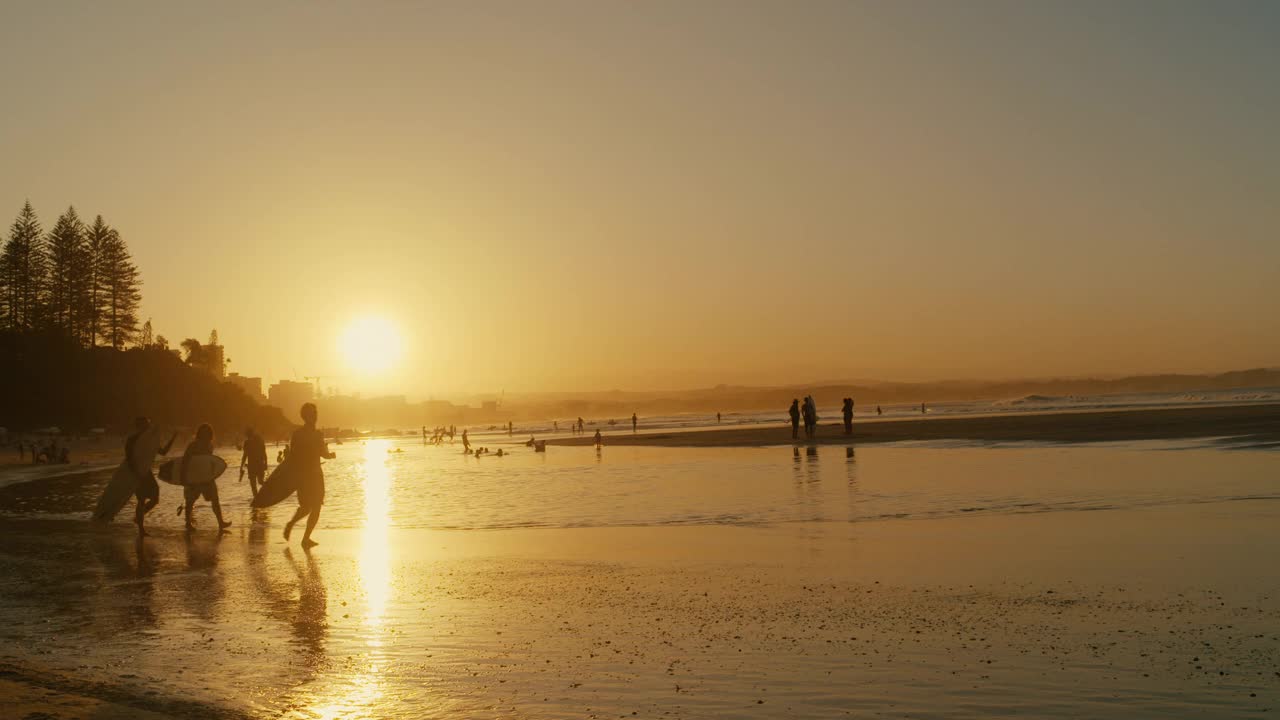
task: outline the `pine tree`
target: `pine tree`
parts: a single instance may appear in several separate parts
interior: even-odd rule
[[[118,235],[115,230],[105,223],[101,215],[97,215],[93,224],[86,232],[86,248],[88,256],[88,296],[85,303],[86,316],[83,323],[84,329],[84,342],[91,347],[96,346],[99,338],[102,334],[102,315],[106,305],[107,289],[104,279],[104,250],[113,237]]]
[[[141,298],[140,289],[141,281],[138,269],[133,263],[123,238],[113,230],[105,237],[97,263],[102,306],[101,324],[103,337],[112,348],[122,349],[138,334],[138,320],[137,313]]]
[[[137,342],[138,347],[145,349],[151,349],[155,346],[155,342],[153,338],[153,327],[149,317],[143,324]]]
[[[73,207],[69,207],[58,219],[48,234],[46,244],[49,270],[48,285],[48,324],[54,329],[70,337],[81,339],[83,328],[83,319],[88,301],[88,251],[86,246],[85,229]]]
[[[28,331],[37,326],[41,319],[46,281],[47,269],[42,230],[36,214],[28,200],[12,225],[0,259],[0,274],[4,284],[5,326],[13,330]]]

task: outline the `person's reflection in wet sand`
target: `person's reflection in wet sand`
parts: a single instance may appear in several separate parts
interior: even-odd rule
[[[307,655],[307,666],[316,669],[324,659],[327,633],[327,591],[317,563],[309,551],[305,551],[305,565],[297,560],[290,548],[284,550],[285,561],[296,577],[296,582],[285,581],[270,575],[268,571],[270,560],[267,556],[255,554],[248,559],[250,577],[256,590],[264,600],[259,606],[262,615],[288,626],[297,643]]]
[[[267,536],[269,529],[269,510],[258,508],[251,509],[251,520],[249,524],[248,541],[251,545],[261,545],[267,543]]]
[[[109,602],[90,600],[80,604],[82,611],[90,610],[95,613],[93,627],[109,635],[134,632],[140,629],[155,627],[160,619],[154,606],[155,596],[154,582],[157,560],[156,550],[136,535],[128,540],[121,537],[93,538],[89,545],[103,572],[105,584],[97,588],[99,592],[109,596]],[[65,598],[67,586],[58,589],[59,596]],[[118,611],[118,615],[107,615],[113,610]]]
[[[847,490],[848,518],[851,522],[856,520],[856,509],[858,501],[857,495],[858,491],[857,476],[857,465],[855,449],[852,445],[846,448],[846,461],[845,465],[847,477]]]
[[[135,537],[134,544],[136,563],[136,575],[140,578],[149,578],[153,576],[155,571],[154,558],[154,553],[147,546],[143,536]]]
[[[223,539],[224,533],[209,536],[184,535],[184,542],[187,554],[187,563],[190,570],[202,572],[190,573],[184,578],[184,590],[189,598],[186,606],[193,615],[207,621],[217,620],[218,610],[226,594],[224,573],[218,569],[218,551]]]
[[[304,551],[306,559],[305,567],[294,558],[290,548],[285,548],[285,555],[297,575],[299,584],[299,596],[293,627],[295,636],[313,662],[319,662],[324,656],[327,633],[327,591],[320,574],[318,565],[313,558],[309,549]]]

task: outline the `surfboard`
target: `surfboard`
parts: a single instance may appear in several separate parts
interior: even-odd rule
[[[298,474],[294,472],[290,462],[286,461],[276,466],[261,486],[251,504],[255,508],[264,508],[272,506],[288,498],[298,489]]]
[[[214,455],[193,455],[186,461],[190,463],[185,485],[192,486],[205,484],[215,480],[228,468],[224,459]],[[170,484],[183,485],[182,474],[183,458],[178,458],[161,464],[158,474],[159,479]]]
[[[110,522],[135,494],[137,486],[136,477],[126,462],[122,462],[114,472],[98,501],[92,516],[93,520],[101,522]]]

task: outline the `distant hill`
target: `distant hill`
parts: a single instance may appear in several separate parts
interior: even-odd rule
[[[636,411],[643,415],[695,412],[742,412],[785,409],[792,399],[812,394],[823,404],[838,404],[839,398],[854,397],[859,405],[1010,399],[1032,395],[1104,395],[1163,392],[1186,392],[1263,387],[1280,387],[1280,370],[1268,368],[1236,371],[1211,375],[1162,374],[1103,379],[1079,378],[994,381],[945,381],[912,383],[880,381],[763,387],[726,386],[677,392],[623,392],[526,394],[508,399],[505,408],[513,417],[625,417]]]
[[[246,426],[252,425],[269,438],[282,437],[293,427],[276,408],[258,405],[238,388],[184,363],[176,354],[162,349],[132,349],[122,351],[104,347],[84,348],[57,335],[0,333],[0,425],[12,431],[24,431],[53,426],[76,433],[99,427],[116,433],[128,430],[137,415],[146,415],[162,425],[192,428],[207,421],[221,439],[239,436]]]

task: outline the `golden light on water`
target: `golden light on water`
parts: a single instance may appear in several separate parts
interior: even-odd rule
[[[379,316],[365,316],[353,320],[342,332],[338,341],[338,349],[350,369],[362,375],[376,375],[391,369],[398,363],[402,352],[402,338],[398,327],[389,319]]]
[[[387,463],[387,453],[392,444],[385,440],[372,440],[365,443],[363,460],[360,465],[360,476],[363,482],[365,515],[358,564],[359,580],[365,599],[364,614],[359,632],[367,649],[361,662],[353,666],[352,672],[339,687],[335,699],[310,709],[308,716],[329,720],[351,717],[377,717],[379,713],[370,711],[384,701],[384,683],[381,675],[385,664],[385,615],[391,588],[389,545],[392,473]]]

